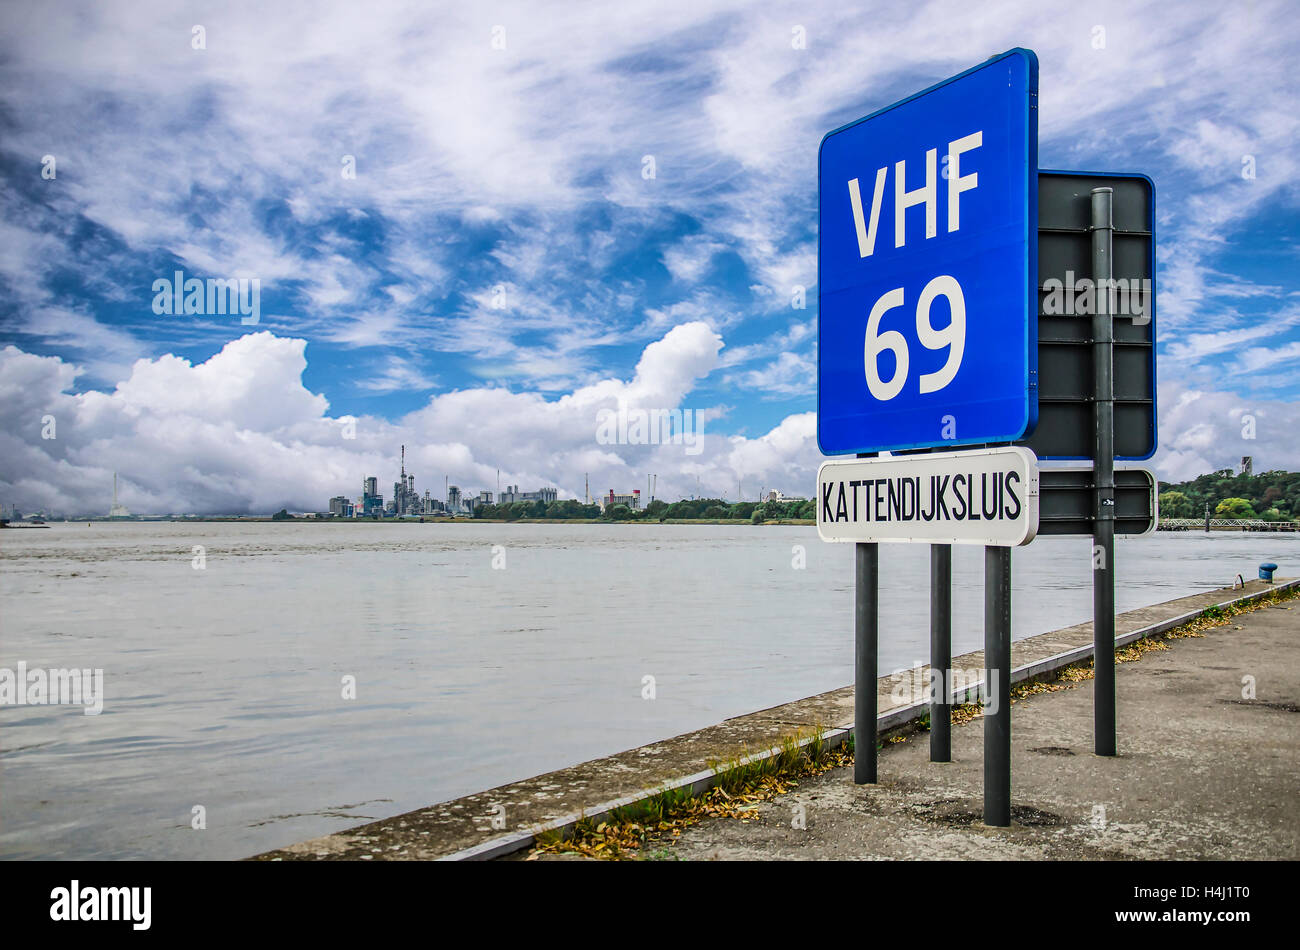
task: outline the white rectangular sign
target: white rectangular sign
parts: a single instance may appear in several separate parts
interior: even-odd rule
[[[818,470],[817,513],[818,532],[823,541],[869,542],[962,543],[1010,547],[1030,543],[1037,533],[1039,514],[1039,484],[1037,459],[1031,450],[1010,446],[990,449],[827,461]]]

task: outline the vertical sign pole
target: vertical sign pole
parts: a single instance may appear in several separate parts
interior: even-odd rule
[[[1116,756],[1116,712],[1114,642],[1115,636],[1114,527],[1114,421],[1113,326],[1109,303],[1113,270],[1113,188],[1099,187],[1091,191],[1092,268],[1096,291],[1096,304],[1093,320],[1096,436],[1094,473],[1096,510],[1093,539],[1094,645],[1094,753],[1103,756]]]
[[[931,545],[930,638],[931,696],[930,709],[930,762],[951,762],[950,732],[951,720],[950,704],[951,696],[951,580],[952,546],[944,544]]]
[[[875,784],[877,780],[878,655],[879,583],[879,545],[875,543],[856,543],[855,590],[854,780],[856,784]],[[858,458],[874,457],[876,453],[859,453]]]
[[[1010,694],[1011,616],[1011,548],[987,546],[985,552],[985,708],[983,716],[984,740],[984,823],[989,826],[1006,827],[1010,825],[1011,747]]]
[[[873,784],[877,782],[878,648],[879,545],[875,543],[856,543],[855,601],[855,671],[854,780],[856,784]]]

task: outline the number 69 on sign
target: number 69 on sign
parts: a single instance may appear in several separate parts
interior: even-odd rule
[[[966,318],[965,300],[959,282],[952,276],[940,275],[928,282],[922,290],[915,309],[916,335],[923,346],[931,350],[948,349],[947,360],[939,370],[919,375],[919,392],[923,394],[941,391],[955,378],[961,365],[965,346]],[[900,394],[906,384],[910,363],[907,339],[897,330],[880,330],[881,323],[888,312],[905,305],[904,288],[898,287],[882,295],[871,308],[867,323],[864,342],[864,371],[869,392],[878,400],[888,401]],[[936,329],[930,319],[933,302],[940,296],[946,298],[950,312],[950,322],[946,327]],[[890,380],[882,380],[879,374],[878,355],[887,350],[892,351],[896,363]]]

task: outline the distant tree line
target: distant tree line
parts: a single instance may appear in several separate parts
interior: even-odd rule
[[[1160,483],[1160,516],[1165,519],[1204,517],[1205,505],[1209,502],[1211,517],[1267,520],[1271,521],[1294,520],[1300,515],[1300,473],[1272,471],[1256,475],[1237,474],[1231,469],[1223,469],[1180,483]]]
[[[530,501],[501,505],[481,505],[475,508],[475,518],[513,521],[521,519],[598,519],[606,521],[731,520],[743,520],[755,523],[776,520],[816,518],[812,500],[762,503],[749,502],[729,503],[721,498],[685,500],[670,503],[660,500],[653,501],[644,509],[634,509],[621,504],[607,506],[603,514],[597,504],[586,505],[574,499],[550,502]]]
[[[587,505],[575,500],[559,500],[547,503],[539,500],[500,504],[477,505],[474,510],[474,518],[511,521],[526,518],[542,519],[588,519],[601,517],[600,508],[594,504]]]

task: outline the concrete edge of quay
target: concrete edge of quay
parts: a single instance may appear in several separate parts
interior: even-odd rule
[[[704,729],[450,801],[351,828],[253,856],[250,860],[390,859],[458,861],[489,860],[525,850],[543,833],[567,834],[581,819],[600,821],[612,812],[664,792],[688,789],[693,796],[709,790],[718,780],[717,770],[699,765],[726,757],[726,751],[758,744],[763,749],[736,757],[741,764],[760,761],[772,755],[778,739],[796,730],[821,729],[800,739],[801,746],[818,739],[835,749],[853,735],[853,686],[849,686],[726,720]],[[1224,587],[1125,612],[1116,617],[1116,648],[1166,632],[1198,617],[1207,609],[1237,605],[1300,586],[1300,578],[1247,582],[1244,588]],[[1017,641],[1013,645],[1012,684],[1049,677],[1063,668],[1092,658],[1091,621]],[[583,799],[592,785],[607,784],[611,792],[627,779],[635,781],[636,792],[601,796],[594,802],[518,821],[519,829],[465,845],[466,837],[485,835],[490,804],[514,798],[513,812],[546,809],[547,799],[570,797]],[[908,730],[930,710],[927,702],[898,703],[893,697],[900,683],[916,672],[915,668],[878,678],[880,712],[876,725],[880,738]],[[956,705],[976,698],[984,677],[967,674],[951,698]],[[982,650],[953,657],[953,668],[983,672]],[[540,789],[566,788],[559,796]]]

